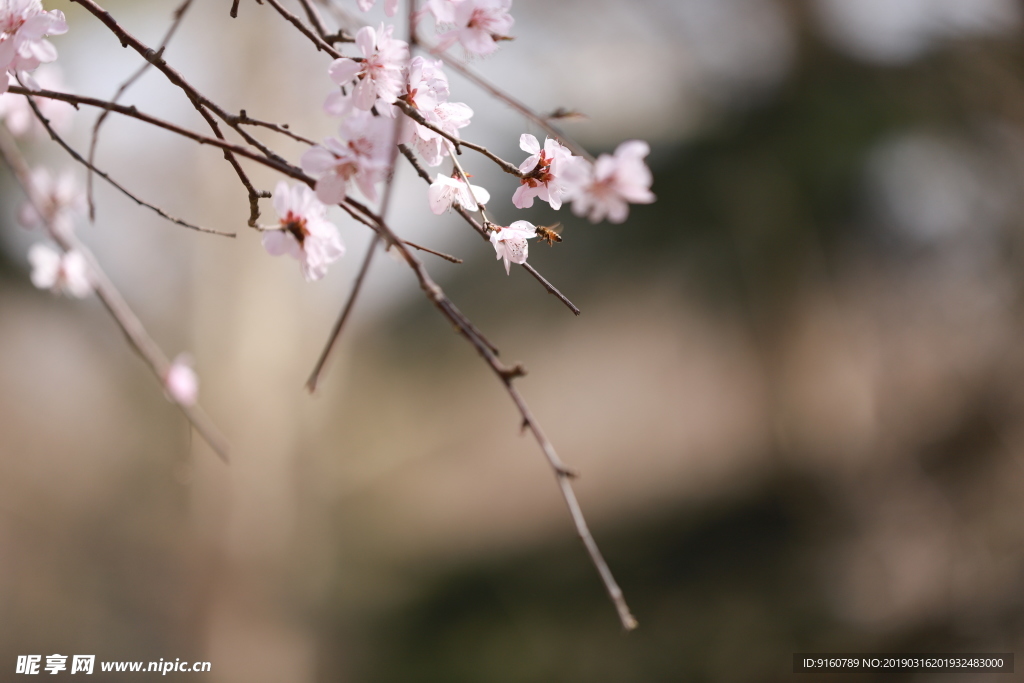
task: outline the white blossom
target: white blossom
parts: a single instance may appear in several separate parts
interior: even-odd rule
[[[449,147],[451,143],[438,133],[414,121],[409,119],[403,131],[402,141],[414,148],[426,164],[431,167],[438,166],[446,156],[450,154]],[[455,102],[444,102],[439,104],[432,110],[420,111],[425,121],[455,138],[460,139],[459,130],[469,125],[474,112],[467,104]]]
[[[490,234],[490,240],[496,249],[496,259],[503,259],[507,275],[510,271],[510,263],[522,264],[526,262],[528,254],[528,239],[536,237],[536,229],[534,225],[526,221],[517,221],[506,227],[501,227]]]
[[[532,208],[534,196],[548,202],[556,210],[561,207],[563,195],[568,192],[572,180],[579,177],[579,172],[574,170],[576,166],[586,161],[581,158],[573,156],[568,148],[551,138],[547,138],[543,150],[535,136],[526,133],[520,137],[520,149],[531,154],[519,167],[520,172],[527,174],[513,196],[513,203],[518,208]]]
[[[76,251],[69,251],[62,254],[43,244],[35,244],[29,250],[28,259],[32,267],[31,281],[37,288],[50,290],[55,293],[63,292],[77,298],[83,298],[89,295],[93,289],[86,260],[82,254]]]
[[[650,190],[653,176],[643,160],[651,150],[646,142],[635,140],[620,144],[613,155],[602,154],[592,166],[588,165],[578,167],[581,176],[573,183],[569,193],[573,202],[573,212],[579,216],[587,215],[592,222],[598,222],[607,217],[611,223],[622,223],[628,216],[629,203],[644,204],[653,202],[656,198]]]
[[[307,185],[299,185],[289,188],[285,181],[280,181],[275,188],[273,203],[280,220],[280,228],[265,230],[262,242],[268,253],[274,256],[286,254],[298,260],[306,281],[317,281],[326,274],[329,265],[344,255],[345,248],[335,225],[326,219],[326,208]]]
[[[454,29],[441,35],[439,49],[446,49],[458,40],[468,52],[477,55],[489,55],[497,49],[497,40],[506,39],[515,21],[509,13],[513,0],[460,0],[456,2],[445,2],[445,0],[432,0],[429,8],[439,23],[454,24]]]
[[[25,96],[11,93],[0,94],[0,115],[11,134],[19,137],[29,135],[36,137],[44,137],[48,132],[36,116]],[[75,110],[73,106],[66,102],[50,98],[38,97],[35,102],[42,115],[58,133],[66,133]],[[55,91],[64,91],[64,86],[59,67],[53,65],[42,67],[30,77],[24,73],[22,79],[26,87],[34,90],[43,89]],[[13,74],[8,74],[9,85],[17,85],[17,80]]]
[[[69,234],[73,231],[75,219],[84,214],[86,207],[86,197],[73,172],[66,168],[55,177],[44,167],[38,167],[32,171],[31,177],[33,194],[39,205],[39,209],[31,202],[24,202],[19,211],[18,220],[25,228],[34,228],[44,224],[48,221],[53,230],[60,234]],[[43,213],[41,217],[39,211]]]
[[[451,176],[440,174],[428,189],[428,202],[433,214],[440,215],[451,208],[452,204],[456,203],[466,210],[477,211],[479,204],[485,204],[491,199],[487,190],[479,186],[468,184],[456,173]]]
[[[337,92],[331,94],[325,104],[325,110],[332,115],[345,115],[354,107],[367,112],[378,103],[391,105],[404,90],[404,70],[408,56],[408,44],[392,37],[394,26],[381,24],[377,30],[366,25],[356,33],[356,45],[364,55],[362,61],[345,58],[336,59],[329,68],[329,75],[337,85],[347,89],[347,93]]]
[[[304,170],[319,177],[316,186],[317,197],[325,204],[336,204],[342,202],[347,195],[349,184],[354,182],[367,198],[374,202],[377,198],[376,184],[386,177],[389,161],[389,152],[395,123],[382,117],[374,117],[370,113],[356,111],[342,122],[339,131],[340,138],[329,138],[320,146],[311,148],[301,157],[300,162]]]
[[[443,62],[416,56],[410,63],[408,92],[401,98],[417,110],[424,121],[458,140],[460,129],[468,126],[474,111],[465,103],[447,102],[450,93],[448,80],[443,71]],[[443,135],[411,118],[407,118],[399,141],[412,147],[429,167],[437,166],[449,152],[450,143]]]
[[[443,70],[443,61],[428,59],[418,55],[409,62],[408,91],[404,98],[410,105],[422,111],[431,111],[439,104],[447,101],[450,93],[449,84],[447,77]]]
[[[35,70],[41,63],[53,62],[57,57],[56,49],[45,37],[65,33],[68,29],[63,13],[58,10],[44,11],[40,0],[0,0],[0,69],[12,73]],[[0,79],[0,90],[6,90],[8,84]]]
[[[164,379],[165,389],[170,399],[184,406],[191,406],[196,403],[198,396],[198,378],[192,367],[191,357],[186,354],[179,354],[169,367]]]

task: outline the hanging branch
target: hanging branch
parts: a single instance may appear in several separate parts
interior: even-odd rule
[[[93,191],[93,168],[100,130],[110,110],[106,109],[100,115],[93,126],[87,158],[88,162],[88,168],[86,180],[86,194],[90,220],[95,221],[95,207]],[[160,44],[156,54],[162,56],[170,41],[176,32],[193,0],[185,0],[174,12],[172,22]],[[120,98],[152,65],[148,62],[144,64],[119,87],[110,101],[115,104]]]
[[[92,163],[85,159],[64,140],[53,128],[50,121],[42,114],[33,97],[26,93],[26,98],[36,118],[43,126],[52,140],[58,143],[73,159],[86,167],[88,171],[99,176],[139,205],[149,209],[170,222],[200,232],[233,238],[236,234],[198,226],[168,214],[165,210],[138,197],[114,180],[105,172],[95,167]],[[24,88],[16,88],[12,86],[10,92],[16,92]]]
[[[425,249],[398,237],[387,221],[387,210],[392,191],[396,157],[400,151],[425,181],[432,182],[408,148],[391,143],[386,186],[380,208],[375,211],[348,195],[339,204],[348,214],[376,233],[352,290],[311,378],[308,386],[314,389],[327,359],[353,307],[379,242],[397,251],[410,268],[425,296],[469,343],[499,379],[519,413],[524,429],[528,429],[551,467],[576,530],[617,611],[624,629],[636,628],[636,622],[587,525],[571,485],[575,472],[563,463],[513,382],[527,372],[521,364],[507,365],[499,359],[498,349],[456,306],[433,279],[412,249]],[[241,164],[242,159],[265,166],[312,187],[317,182],[249,132],[247,126],[261,127],[309,144],[308,140],[292,133],[284,126],[249,118],[244,111],[234,116],[199,91],[163,59],[163,50],[154,50],[125,30],[111,15],[93,0],[70,0],[82,6],[108,28],[124,47],[129,47],[184,93],[211,130],[212,138],[113,102],[49,91],[10,90],[35,97],[49,97],[80,105],[94,106],[144,121],[199,143],[220,148],[248,194],[250,205],[249,225],[258,228],[258,199],[269,195],[255,188]],[[122,310],[123,301],[104,277],[100,297],[157,375],[167,367],[167,361],[137,323],[137,319]],[[313,29],[275,0],[265,0],[283,19],[307,38],[316,48],[337,59],[342,54],[331,45],[343,39],[330,35],[309,0],[300,0]],[[522,179],[530,176],[481,145],[465,142],[431,125],[411,107],[398,105],[411,119],[444,136],[451,145],[451,157],[460,178],[468,184],[468,176],[457,159],[462,145],[481,153],[505,171]],[[593,158],[528,107],[481,79],[452,57],[440,55],[445,62],[558,138],[565,140],[581,157]],[[460,206],[455,210],[486,240],[494,225],[480,206],[481,224]],[[529,265],[522,264],[530,274],[577,315],[580,310]],[[417,47],[413,2],[409,4],[409,35],[413,48]],[[236,132],[244,144],[229,142],[221,125]],[[214,437],[201,429],[202,419],[185,411],[212,445]],[[404,118],[395,116],[395,143]],[[237,16],[238,0],[232,3],[231,16]],[[78,246],[69,242],[60,245],[66,249]],[[456,259],[427,249],[443,258]],[[76,154],[65,143],[68,153]]]
[[[361,290],[362,285],[380,241],[379,235],[374,235],[348,298],[331,332],[327,342],[306,384],[309,393],[315,393],[321,375],[324,370],[327,361],[353,308],[355,301]]]
[[[0,155],[13,173],[32,206],[45,223],[49,235],[65,253],[74,251],[82,254],[88,265],[90,282],[98,297],[122,331],[129,343],[146,363],[163,386],[172,363],[148,333],[139,319],[128,305],[124,298],[103,270],[89,249],[69,231],[57,230],[52,223],[52,219],[43,208],[34,188],[29,167],[22,157],[17,147],[4,129],[0,133]],[[217,428],[198,405],[187,405],[175,400],[177,406],[200,435],[223,461],[227,464],[229,446]]]

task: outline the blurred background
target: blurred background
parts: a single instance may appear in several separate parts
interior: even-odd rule
[[[424,299],[407,267],[379,254],[318,396],[302,388],[370,242],[365,227],[335,215],[350,252],[323,281],[307,285],[294,261],[267,257],[247,220],[246,195],[221,156],[130,120],[109,118],[96,162],[134,191],[187,220],[240,234],[235,240],[183,231],[97,184],[97,221],[78,230],[166,352],[191,351],[201,380],[200,400],[233,444],[232,464],[225,467],[191,431],[97,301],[60,299],[30,286],[25,251],[40,238],[15,223],[21,197],[9,173],[0,176],[0,664],[12,668],[17,654],[95,654],[98,660],[209,660],[209,681],[789,681],[794,652],[1020,652],[1024,636],[1024,311],[1022,305],[1024,146],[1024,5],[1005,0],[515,0],[515,40],[473,67],[537,110],[575,109],[588,117],[559,123],[596,154],[636,137],[650,141],[656,204],[634,207],[625,225],[591,224],[541,204],[523,213],[510,204],[516,182],[468,151],[466,169],[491,192],[495,219],[564,224],[562,245],[531,244],[530,261],[583,310],[577,319],[519,268],[506,277],[491,248],[455,217],[430,214],[423,185],[407,167],[400,171],[391,221],[401,235],[466,259],[462,266],[423,256],[432,274],[510,361],[522,361],[531,373],[519,385],[562,456],[582,473],[576,488],[592,528],[641,625],[625,635],[576,536],[550,471],[497,380]],[[266,6],[246,1],[231,21],[229,0],[195,2],[165,57],[214,100],[321,140],[337,125],[322,112],[328,61]],[[105,98],[141,63],[77,5],[47,1],[67,14],[70,32],[54,39],[66,89]],[[477,112],[465,135],[519,164],[518,135],[542,132],[452,73],[452,98]],[[205,125],[180,93],[149,72],[123,100],[200,131]],[[104,5],[133,34],[156,46],[178,2],[111,0]],[[54,169],[72,165],[55,145],[32,133],[21,139],[27,156]],[[67,112],[68,140],[85,150],[96,111]],[[883,680],[1007,681],[1013,676],[907,675]],[[294,161],[304,149],[268,133],[262,136]],[[270,190],[278,178],[253,167],[257,186]]]

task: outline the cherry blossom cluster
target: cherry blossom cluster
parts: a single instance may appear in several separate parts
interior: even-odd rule
[[[606,218],[613,223],[621,223],[628,217],[628,203],[652,203],[655,198],[650,189],[652,176],[644,161],[650,150],[646,142],[630,141],[621,144],[612,155],[604,154],[593,164],[581,157],[572,155],[571,151],[556,140],[547,137],[543,149],[534,135],[524,134],[520,141],[520,148],[531,154],[518,168],[524,175],[512,201],[519,208],[531,208],[535,197],[548,202],[553,209],[560,209],[564,199],[572,201],[574,213],[579,216],[587,216],[595,223]]]
[[[58,10],[44,11],[40,0],[0,0],[0,82],[0,93],[6,93],[9,85],[18,83],[19,78],[30,87],[42,87],[28,74],[43,64],[57,59],[57,49],[45,38],[65,33],[68,29],[63,13]],[[24,204],[19,213],[19,222],[28,229],[44,226],[57,233],[66,234],[73,230],[75,218],[84,208],[84,199],[71,172],[63,172],[55,177],[45,168],[34,169],[31,177],[34,200]],[[61,253],[41,243],[31,247],[28,257],[32,268],[31,280],[37,287],[79,298],[87,296],[92,290],[88,267],[83,255],[74,251]],[[0,98],[0,115],[12,135],[20,136],[39,132],[35,116],[24,97],[2,94]],[[46,102],[44,116],[50,116],[59,128],[66,124],[71,106],[65,103]],[[48,88],[59,84],[59,72],[49,71],[40,74],[40,82]]]
[[[527,262],[530,239],[560,243],[557,231],[522,220],[499,222],[491,218],[500,210],[531,209],[537,199],[556,211],[568,204],[577,216],[620,224],[627,219],[630,204],[653,203],[652,175],[645,161],[651,150],[645,141],[630,140],[596,159],[533,112],[473,74],[447,51],[458,45],[469,60],[488,57],[513,36],[512,0],[408,0],[410,42],[395,37],[397,27],[386,22],[360,28],[351,39],[345,31],[330,35],[313,2],[302,2],[312,29],[276,2],[266,3],[335,59],[325,71],[323,112],[337,121],[337,133],[317,144],[281,125],[233,115],[197,90],[163,60],[163,50],[190,3],[181,4],[163,45],[154,50],[133,36],[94,0],[75,0],[146,61],[146,67],[162,71],[208,119],[213,138],[116,101],[136,77],[126,82],[111,101],[65,93],[56,61],[57,51],[47,38],[69,30],[61,11],[45,11],[40,0],[0,0],[0,120],[11,137],[50,135],[96,176],[173,223],[206,232],[233,235],[192,225],[139,198],[92,163],[102,119],[111,112],[136,118],[222,151],[249,195],[249,225],[261,231],[262,245],[270,255],[295,258],[305,281],[319,281],[347,251],[337,225],[328,218],[329,207],[339,206],[403,254],[430,300],[479,352],[513,396],[523,418],[562,481],[571,476],[510,383],[523,372],[521,366],[507,367],[497,358],[497,351],[456,308],[406,246],[458,263],[462,260],[401,239],[385,222],[396,160],[404,155],[426,183],[426,206],[435,216],[454,210],[489,241],[507,273],[518,263],[577,315],[580,310]],[[158,348],[74,230],[91,202],[72,173],[30,167],[4,136],[1,153],[30,198],[17,217],[26,229],[42,231],[55,246],[37,242],[28,252],[32,283],[38,288],[80,299],[96,294],[160,380],[166,394],[221,456],[226,452],[197,405],[199,382],[190,356],[181,353],[172,361]],[[542,141],[528,132],[519,136],[519,148],[528,155],[517,166],[463,137],[475,114],[466,103],[453,100],[446,68],[455,69],[511,104],[549,135]],[[509,182],[512,207],[496,207],[489,189],[470,183],[466,149],[487,158],[515,180]],[[570,512],[626,628],[636,624],[586,528],[570,487],[562,486]],[[88,161],[62,139],[76,107],[100,107]],[[295,165],[276,153],[242,125],[267,128],[308,145]],[[374,239],[347,304],[307,386],[312,391],[379,243]],[[239,159],[288,175],[269,193],[256,189]],[[271,197],[277,223],[258,225],[261,198]],[[419,26],[432,23],[436,33],[431,45],[420,41]],[[383,0],[384,15],[395,17],[399,0]],[[231,128],[246,144],[231,142],[221,132],[221,124]],[[354,0],[361,11],[371,10],[377,0]],[[336,46],[350,43],[355,51],[345,57]]]
[[[31,198],[21,206],[18,216],[19,223],[27,229],[43,229],[54,239],[69,235],[73,232],[76,220],[84,213],[86,199],[73,173],[68,169],[54,177],[46,167],[37,167],[31,174]],[[34,285],[41,289],[48,289],[57,294],[64,293],[76,298],[84,298],[92,292],[92,284],[86,259],[77,251],[69,250],[62,254],[39,242],[30,249],[28,257],[33,269],[31,279]]]
[[[0,0],[0,69],[12,75],[24,74],[33,71],[43,63],[53,62],[57,57],[56,49],[45,37],[65,33],[68,29],[63,13],[58,10],[44,11],[40,0]],[[9,84],[0,78],[0,92],[5,91]]]
[[[450,100],[451,91],[443,59],[435,58],[458,42],[469,56],[483,57],[495,52],[502,41],[511,40],[511,0],[426,0],[414,17],[416,24],[430,16],[437,30],[437,43],[430,56],[412,55],[409,43],[394,37],[396,27],[386,23],[360,28],[354,41],[358,56],[336,58],[326,71],[333,88],[322,105],[326,114],[339,119],[337,134],[310,148],[300,158],[301,169],[315,178],[314,188],[280,181],[272,196],[279,223],[264,227],[262,243],[270,255],[287,255],[297,260],[306,281],[320,280],[346,251],[337,227],[327,217],[327,207],[344,203],[356,190],[370,202],[380,199],[380,186],[389,180],[397,144],[412,152],[425,167],[435,168],[451,157],[452,170],[436,174],[426,191],[428,208],[437,216],[451,209],[480,213],[484,229],[508,274],[511,264],[526,264],[529,239],[539,236],[536,225],[521,219],[504,226],[492,221],[485,212],[492,196],[488,189],[472,184],[454,157],[462,132],[475,114],[467,104]],[[502,169],[515,174],[518,185],[511,199],[515,209],[530,209],[538,198],[556,211],[569,202],[575,215],[621,224],[627,218],[629,203],[652,203],[651,174],[644,161],[650,148],[642,141],[630,141],[593,161],[575,153],[560,140],[548,136],[542,143],[532,134],[522,134],[519,147],[529,155],[516,167],[503,161]],[[21,83],[32,89],[61,90],[60,74],[55,65],[39,71],[38,81],[28,73],[56,59],[58,53],[46,37],[65,33],[68,27],[60,10],[45,11],[39,0],[0,0],[0,62],[7,74],[0,87]],[[54,236],[71,234],[76,220],[84,212],[85,196],[69,172],[55,176],[39,168],[32,175],[33,200],[23,206],[18,220],[27,227],[45,226]],[[93,289],[87,258],[71,249],[60,253],[44,245],[35,245],[29,255],[35,286],[81,298]],[[43,130],[25,97],[0,93],[0,117],[13,135],[37,134]],[[175,400],[188,405],[195,401],[194,375],[187,362],[178,358],[166,378],[165,387]],[[36,106],[56,131],[66,127],[73,107],[67,103],[42,97]],[[398,0],[384,0],[385,15],[395,16]],[[368,11],[376,0],[356,0],[360,10]]]
[[[300,261],[307,281],[322,278],[329,264],[344,253],[335,227],[324,219],[324,206],[343,202],[355,187],[370,201],[378,200],[378,185],[387,179],[395,144],[406,144],[428,168],[438,166],[452,154],[461,130],[469,125],[474,112],[467,104],[449,101],[450,89],[442,60],[419,55],[411,57],[408,43],[394,37],[395,26],[383,23],[376,27],[364,26],[354,38],[361,56],[337,58],[327,72],[335,87],[324,103],[325,113],[340,118],[339,134],[308,150],[301,158],[302,169],[316,177],[315,198],[294,199],[289,219],[278,207],[281,223],[274,233],[265,234],[264,243],[272,254],[288,253]],[[604,154],[593,163],[549,136],[542,146],[534,135],[523,134],[519,147],[530,155],[518,167],[519,186],[512,199],[515,208],[530,208],[538,198],[557,211],[564,202],[572,202],[573,212],[596,223],[604,219],[620,224],[627,218],[629,203],[650,203],[652,177],[644,161],[650,149],[645,142],[631,141],[620,145],[613,155]],[[440,31],[437,52],[460,43],[468,53],[481,56],[493,53],[512,27],[511,0],[429,0],[418,16],[431,15]],[[437,175],[427,191],[428,207],[438,215],[456,206],[471,212],[482,211],[491,198],[487,189],[470,184],[459,167]],[[528,254],[527,239],[536,235],[533,225],[519,220],[506,227],[494,224],[484,216],[484,226],[490,233],[498,259],[504,259],[507,272],[511,263],[525,264]],[[318,226],[318,231],[296,231],[297,220]],[[389,17],[395,14],[398,2],[386,0],[384,10]],[[357,0],[360,10],[367,11],[375,4],[373,0]]]
[[[44,11],[39,0],[0,0],[0,65],[6,73],[0,79],[0,117],[9,133],[16,137],[41,137],[45,130],[26,98],[6,92],[10,85],[22,84],[31,89],[64,90],[59,68],[55,65],[45,66],[32,74],[39,66],[56,61],[57,49],[45,38],[67,32],[68,28],[63,13],[58,10]],[[28,180],[29,199],[20,208],[17,221],[28,230],[41,229],[59,243],[73,234],[76,222],[84,215],[87,203],[84,191],[73,173],[68,168],[55,175],[44,167],[36,167]],[[85,254],[74,248],[58,250],[44,243],[36,243],[28,251],[31,282],[38,288],[80,299],[92,294],[96,286],[94,273]],[[164,376],[164,387],[170,400],[186,406],[195,405],[198,395],[198,380],[187,354],[180,354],[169,366]],[[55,131],[64,132],[70,124],[73,107],[68,103],[41,97],[36,103],[40,114]]]

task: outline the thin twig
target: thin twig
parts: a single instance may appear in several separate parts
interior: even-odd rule
[[[528,263],[522,263],[522,267],[543,285],[547,291],[556,297],[576,315],[580,315],[580,309],[570,300]],[[461,206],[456,205],[451,208],[457,213],[485,240],[489,240],[489,231],[479,223]],[[399,145],[400,150],[424,181],[430,184],[432,180],[429,175],[422,167],[411,150],[406,145]]]
[[[498,358],[496,350],[458,310],[427,272],[422,263],[403,240],[396,236],[385,220],[386,201],[390,193],[395,158],[399,150],[396,144],[392,152],[388,185],[385,189],[385,199],[380,212],[375,213],[351,197],[346,197],[340,206],[352,215],[371,224],[378,237],[394,247],[409,265],[425,295],[464,338],[474,347],[507,389],[525,424],[531,431],[556,475],[559,486],[577,530],[618,612],[623,626],[628,629],[635,628],[636,624],[608,567],[600,553],[588,528],[571,487],[570,478],[575,474],[561,462],[512,382],[525,372],[520,365],[506,366]],[[205,118],[212,112],[239,133],[248,144],[260,151],[262,157],[243,147],[228,143],[214,126],[215,140],[162,122],[162,126],[204,144],[216,145],[228,153],[251,159],[311,185],[313,180],[246,133],[236,119],[200,93],[156,54],[124,30],[110,15],[91,0],[73,0],[91,12],[112,31],[125,46],[130,46],[164,73],[171,82],[181,88]],[[486,226],[479,226],[480,232],[486,237]],[[410,30],[413,16],[410,7]],[[301,30],[301,21],[294,25]]]
[[[295,179],[310,183],[315,182],[299,168],[278,159],[272,159],[220,138],[211,138],[140,111],[134,105],[128,106],[113,104],[108,101],[95,98],[47,90],[30,90],[21,86],[11,85],[8,92],[64,101],[76,106],[83,105],[103,108],[150,124],[194,141],[201,145],[208,145],[254,161]]]
[[[395,103],[404,113],[419,124],[443,137],[454,146],[453,155],[461,154],[460,147],[466,147],[482,154],[492,160],[504,171],[519,178],[526,178],[529,174],[520,171],[518,167],[496,155],[484,146],[463,140],[435,125],[426,120],[420,111],[405,101],[398,99]]]
[[[439,257],[450,262],[457,264],[463,264],[463,259],[423,246],[405,239],[404,243],[416,249]]]
[[[367,274],[374,255],[380,242],[380,236],[374,235],[345,305],[335,324],[316,364],[306,384],[306,388],[311,394],[315,392],[320,378],[329,357],[353,308]]]
[[[572,311],[575,315],[579,316],[581,312],[579,308],[539,273],[533,266],[528,263],[524,262],[521,266],[542,284],[548,292],[557,298]]]
[[[432,184],[433,180],[428,172],[421,165],[410,148],[405,144],[403,143],[398,145],[400,152],[405,156],[419,176],[429,185]]]
[[[102,269],[89,249],[69,231],[56,230],[52,223],[52,219],[43,211],[32,182],[30,170],[7,132],[3,130],[0,134],[0,155],[11,169],[36,212],[46,223],[50,237],[66,252],[78,251],[88,262],[90,281],[98,297],[121,329],[129,343],[147,364],[163,386],[165,382],[171,364],[167,357],[152,338],[109,278]],[[201,408],[197,405],[188,406],[176,401],[175,403],[196,430],[223,461],[228,462],[228,446],[223,436]]]
[[[211,112],[227,123],[249,144],[255,147],[269,159],[282,163],[286,162],[249,133],[237,122],[237,118],[203,95],[176,70],[170,67],[161,55],[124,29],[110,13],[91,0],[71,0],[86,9],[111,30],[124,47],[130,47],[165,75],[170,82],[182,90],[199,113],[207,121],[217,138],[224,140],[224,136],[210,114]],[[225,149],[224,155],[235,171],[247,191],[250,205],[250,215],[249,224],[254,225],[259,216],[258,198],[264,195],[256,190],[235,158],[233,152]]]
[[[511,95],[494,85],[472,70],[462,61],[445,53],[419,43],[420,48],[443,60],[445,64],[458,72],[494,97],[504,102],[512,108],[541,127],[550,136],[558,139],[576,154],[594,162],[594,157],[580,144],[555,127],[543,116],[530,108]]]
[[[223,154],[224,158],[230,164],[246,191],[250,209],[248,224],[251,227],[255,226],[260,214],[258,200],[264,194],[257,190],[232,151],[224,149]],[[199,112],[207,122],[216,138],[226,142],[226,139],[214,117],[202,106],[196,106]]]
[[[523,373],[520,366],[508,367],[500,361],[490,345],[479,336],[478,331],[466,324],[465,318],[457,310],[440,287],[434,282],[418,259],[405,246],[382,219],[369,213],[365,207],[356,202],[345,200],[376,222],[379,233],[386,235],[393,242],[412,269],[422,289],[429,299],[453,324],[457,332],[467,339],[502,382],[520,413],[523,422],[530,430],[553,470],[576,529],[617,611],[623,627],[627,630],[635,629],[637,624],[609,567],[601,554],[587,525],[571,485],[571,478],[577,474],[562,462],[554,448],[543,432],[521,395],[513,384],[514,379]]]
[[[179,26],[193,0],[185,0],[174,12],[172,22],[160,44],[157,53],[162,55]],[[94,164],[100,129],[111,110],[107,109],[100,114],[93,127],[87,158],[90,166]],[[134,84],[152,65],[147,61],[119,87],[110,101],[115,104],[133,83]],[[95,221],[95,208],[93,188],[93,176],[91,168],[87,171],[86,190],[90,220]]]
[[[101,170],[84,158],[65,141],[53,128],[49,120],[43,116],[32,96],[26,95],[27,100],[37,118],[47,131],[52,139],[65,149],[72,158],[85,166],[90,171],[100,176],[110,184],[139,205],[150,209],[166,220],[181,226],[200,232],[233,238],[237,237],[235,233],[228,233],[196,225],[175,217],[169,214],[158,206],[151,204],[138,197],[114,180],[105,172]]]
[[[310,0],[299,0],[310,22],[321,38],[327,40],[328,32],[322,18]]]
[[[265,128],[281,134],[303,143],[316,146],[316,142],[302,135],[295,133],[285,124],[277,124],[256,119],[248,116],[246,110],[241,110],[239,116],[234,120],[239,124],[251,125]]]
[[[343,55],[324,39],[305,25],[300,18],[290,12],[278,3],[277,0],[266,0],[280,15],[292,24],[316,46],[318,50],[326,52],[335,59],[341,58]]]

